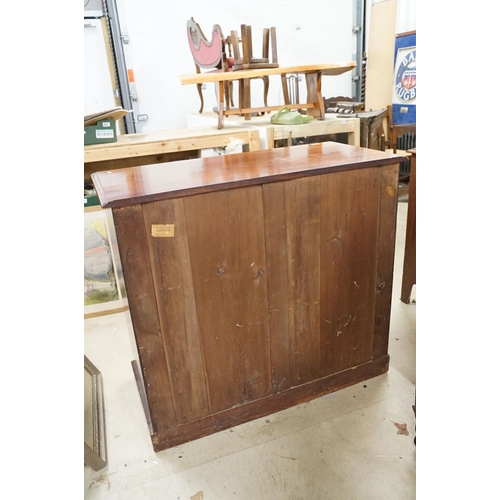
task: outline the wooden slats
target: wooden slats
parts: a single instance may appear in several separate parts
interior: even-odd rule
[[[265,228],[268,282],[268,301],[272,374],[272,391],[277,393],[287,389],[291,386],[290,369],[290,353],[289,288],[286,205],[285,189],[286,183],[280,182],[263,186],[263,196],[265,219]]]
[[[373,359],[388,351],[391,302],[393,282],[394,251],[396,227],[396,220],[394,216],[397,208],[397,196],[399,164],[387,165],[380,170],[380,203],[378,244],[376,250],[377,259],[376,268],[376,296],[374,334],[373,349]]]
[[[269,327],[267,305],[267,285],[261,188],[257,187],[190,197],[185,199],[186,216],[197,312],[202,340],[211,401],[211,411],[215,412],[262,397],[271,392],[270,371]]]
[[[155,298],[156,294],[151,272],[152,268],[148,248],[146,244],[147,236],[143,222],[142,205],[132,205],[113,211],[115,226],[129,302],[130,312],[134,327],[140,361],[148,398],[154,431],[162,433],[177,423],[174,410],[171,386]]]
[[[177,424],[198,419],[210,412],[206,386],[204,366],[195,301],[183,201],[183,199],[161,201],[154,204],[145,204],[144,209],[144,223],[148,238],[161,327],[172,384],[176,389],[173,396]],[[173,225],[173,236],[163,237],[152,236],[152,226],[162,224]]]
[[[320,253],[319,239],[320,235],[321,180],[319,176],[289,181],[286,186],[287,244],[288,252],[289,298],[290,350],[290,362],[291,382],[293,386],[308,382],[318,377],[319,364],[319,333],[320,289],[319,285]]]
[[[323,377],[369,360],[372,355],[376,276],[375,271],[376,255],[365,250],[377,247],[379,203],[379,169],[367,169],[273,184],[264,187],[267,262],[269,267],[269,309],[271,340],[271,357],[273,368],[273,389],[277,392],[320,376]]]
[[[379,192],[379,169],[367,169],[322,176],[322,205],[321,248],[322,254],[321,273],[321,375],[325,376],[369,360],[371,356],[374,314],[375,267],[375,252],[366,252],[366,248],[375,248],[377,243]]]
[[[388,341],[394,256],[399,158],[389,154],[338,145],[313,148],[317,155],[309,156],[310,148],[296,147],[266,155],[245,154],[222,162],[213,161],[212,168],[197,173],[223,178],[224,188],[217,189],[209,183],[201,190],[175,196],[175,185],[163,198],[112,208],[143,378],[154,431],[152,441],[156,451],[256,418],[385,372],[388,366]],[[346,153],[365,159],[369,164],[358,163],[356,169],[336,162]],[[315,159],[317,163],[310,176],[308,171],[283,174],[292,163],[299,169]],[[127,180],[147,183],[140,168]],[[268,175],[258,182],[255,169],[264,168]],[[275,159],[266,166],[261,165],[266,158]]]

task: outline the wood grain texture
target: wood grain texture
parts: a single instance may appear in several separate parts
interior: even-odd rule
[[[188,74],[180,75],[180,80],[182,85],[201,83],[247,79],[273,75],[292,74],[304,74],[321,72],[325,75],[334,76],[339,75],[352,70],[356,67],[356,61],[345,63],[319,64],[309,65],[299,65],[286,67],[264,68],[224,72],[209,72],[201,74]]]
[[[321,247],[322,251],[322,265],[321,269],[322,285],[321,338],[322,347],[321,374],[324,376],[369,360],[371,356],[374,315],[375,263],[375,253],[366,249],[376,248],[377,238],[379,198],[379,169],[367,169],[340,173],[337,175],[323,176],[322,199],[331,201],[322,205]]]
[[[144,378],[151,413],[153,429],[160,434],[176,424],[169,373],[166,361],[162,335],[156,303],[156,292],[152,277],[152,268],[148,249],[141,205],[134,205],[114,210],[113,214],[127,292],[131,317],[133,323],[142,372]]]
[[[376,300],[373,351],[373,357],[376,358],[387,353],[388,348],[393,280],[394,256],[396,229],[397,194],[399,169],[399,163],[383,167],[380,172],[380,203],[378,244],[376,250],[377,259],[376,268],[377,275],[375,296]]]
[[[134,177],[121,170],[120,189],[139,190],[146,194],[144,203],[112,208],[142,373],[154,430],[151,443],[158,451],[279,410],[388,371],[388,343],[395,239],[399,156],[336,144],[293,147],[234,156],[229,162],[225,159],[196,165],[201,168],[195,176],[190,168],[178,173],[191,187],[180,194],[175,181],[168,191],[149,197],[159,187],[148,183],[160,177],[150,176],[147,168],[136,168]],[[102,189],[105,196],[115,196],[118,182]],[[169,232],[153,232],[153,225],[169,225]]]
[[[223,130],[218,130],[211,127],[192,127],[184,129],[157,131],[142,133],[119,135],[116,142],[84,146],[84,163],[90,163],[120,159],[152,156],[157,155],[166,155],[179,152],[194,151],[217,147],[226,147],[233,139],[239,139],[245,144],[254,144],[253,140],[258,136],[258,131],[235,125],[228,124]],[[254,150],[251,146],[250,150]]]
[[[325,112],[324,105],[321,88],[322,86],[322,77],[321,73],[311,73],[305,75],[306,82],[307,96],[307,102],[315,105],[317,107],[307,110],[307,114],[317,119],[324,119]]]
[[[389,356],[385,356],[364,364],[290,389],[255,401],[226,410],[191,423],[172,428],[163,434],[152,436],[153,447],[156,452],[179,445],[235,426],[311,400],[352,385],[386,373],[389,367]]]
[[[261,187],[255,186],[249,188],[189,197],[184,200],[185,206],[197,312],[199,322],[210,394],[210,408],[213,413],[269,394],[271,390],[267,284]]]
[[[149,155],[147,156],[138,156],[105,160],[88,162],[84,163],[84,178],[89,179],[93,173],[118,169],[127,168],[145,165],[166,163],[172,161],[180,161],[199,157],[199,151],[182,151],[170,153]]]
[[[344,170],[366,168],[385,165],[390,157],[399,162],[404,158],[395,154],[330,142],[249,152],[238,154],[187,160],[158,165],[148,165],[114,170],[110,172],[100,172],[91,174],[102,208],[110,208],[165,199],[252,185],[257,185]]]
[[[290,359],[290,371],[292,386],[303,384],[318,377],[319,365],[320,283],[320,249],[319,245],[320,237],[321,176],[298,179],[286,183],[286,191],[287,239],[286,246],[288,250],[287,261],[289,278],[288,285],[289,303]]]
[[[172,384],[175,389],[173,393],[173,400],[177,423],[182,423],[206,416],[209,411],[204,365],[195,300],[188,243],[188,239],[183,199],[174,199],[144,205],[144,224],[148,236],[147,240],[149,249],[158,306],[158,310],[167,363]],[[154,224],[172,224],[174,228],[174,237],[153,237],[151,229]]]
[[[243,151],[255,151],[260,150],[259,130],[253,130],[234,125],[228,125],[222,130],[218,130],[211,127],[202,127],[183,129],[172,131],[158,131],[146,133],[119,135],[116,142],[103,144],[90,145],[84,146],[84,179],[90,179],[92,174],[97,172],[153,164],[158,164],[195,158],[199,158],[203,149],[224,148],[234,141],[241,141]]]
[[[271,362],[272,370],[272,386],[273,392],[277,393],[287,389],[291,386],[290,369],[290,325],[289,316],[290,298],[288,266],[287,227],[286,202],[285,196],[286,183],[282,182],[262,185],[265,220],[266,259],[268,282],[268,311],[270,335]]]
[[[412,154],[410,161],[410,172],[409,189],[405,243],[405,247],[403,263],[403,271],[400,300],[407,304],[410,302],[412,289],[416,282],[416,150],[409,150]]]

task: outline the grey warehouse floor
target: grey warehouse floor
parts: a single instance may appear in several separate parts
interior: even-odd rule
[[[388,373],[312,401],[159,453],[154,453],[130,362],[133,358],[131,346],[132,331],[128,312],[86,319],[84,327],[84,352],[103,374],[108,465],[99,471],[84,466],[84,499],[143,500],[306,500],[411,500],[416,498],[416,473],[415,418],[412,408],[415,397],[416,363],[416,285],[413,290],[411,303],[407,305],[398,300],[400,295],[407,209],[407,200],[402,196],[399,202],[389,352],[391,359]]]

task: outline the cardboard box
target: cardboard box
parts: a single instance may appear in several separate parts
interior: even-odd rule
[[[117,134],[116,121],[132,111],[127,111],[120,107],[86,116],[84,116],[84,145],[107,143],[117,142]]]

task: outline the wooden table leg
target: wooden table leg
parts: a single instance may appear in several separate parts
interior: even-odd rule
[[[274,131],[274,127],[268,127],[266,133],[266,149],[274,149],[274,139],[275,135]]]
[[[218,82],[219,86],[219,96],[218,109],[218,129],[222,129],[223,127],[224,111],[224,84],[223,80]]]
[[[289,95],[287,82],[287,78],[286,74],[282,74],[281,77],[282,87],[283,91],[284,103],[286,105],[291,104]]]
[[[320,120],[325,120],[325,114],[324,101],[322,95],[322,73],[318,71],[317,76],[317,99],[316,104],[320,114],[319,117]]]
[[[348,144],[354,146],[360,146],[360,132],[359,127],[355,127],[354,131],[349,132],[348,135]]]
[[[262,77],[264,84],[264,107],[268,108],[268,97],[269,87],[270,81],[268,76],[264,76],[266,77]]]
[[[407,304],[410,302],[411,293],[413,285],[416,284],[416,152],[412,152],[410,160],[410,177],[409,184],[408,207],[405,246],[401,295],[400,300]]]
[[[242,82],[243,95],[242,96],[242,108],[246,108],[247,109],[251,108],[250,84],[250,79],[243,79]],[[248,113],[244,115],[245,120],[250,120],[252,115],[250,114],[252,113]]]
[[[322,72],[316,72],[314,73],[309,73],[305,74],[306,81],[307,95],[307,103],[312,103],[315,105],[314,108],[310,108],[307,110],[307,114],[314,117],[316,119],[321,120],[325,120],[325,113],[324,104],[321,92],[322,82]]]

